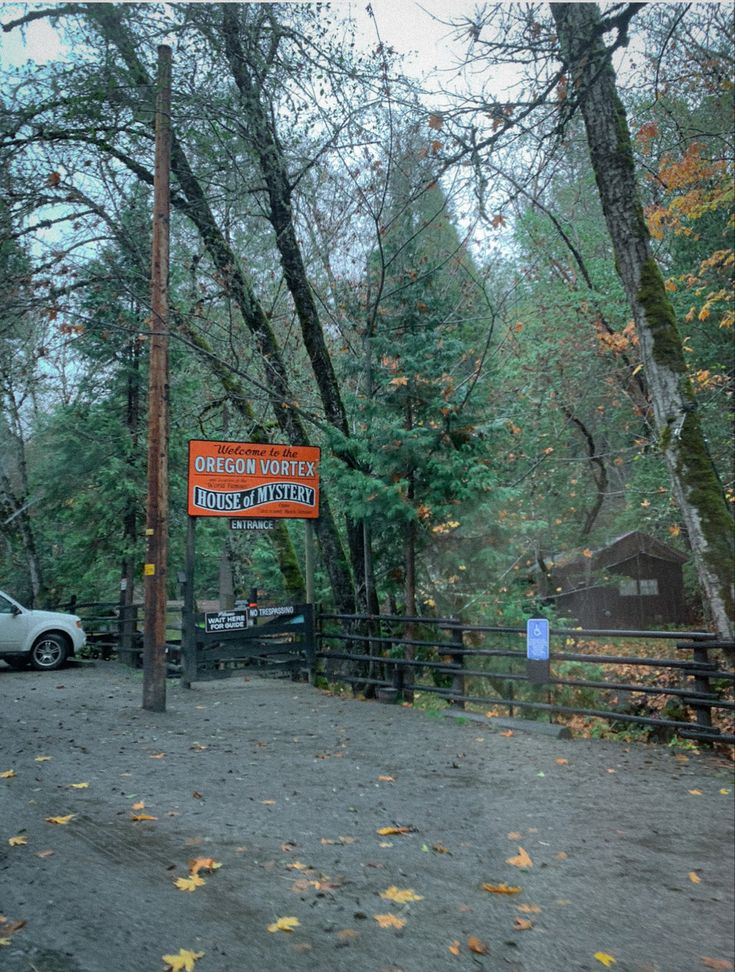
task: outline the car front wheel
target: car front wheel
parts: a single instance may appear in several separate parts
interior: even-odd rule
[[[58,669],[66,659],[68,650],[66,641],[61,635],[53,634],[48,634],[40,637],[34,645],[31,651],[31,664],[34,669],[47,671]]]

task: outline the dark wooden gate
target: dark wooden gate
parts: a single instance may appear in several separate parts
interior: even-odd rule
[[[248,612],[254,626],[227,630],[207,630],[207,615],[196,614],[186,623],[182,642],[183,682],[187,688],[194,681],[220,679],[249,672],[258,673],[311,673],[315,665],[314,609],[312,604],[301,604],[282,608],[263,608]]]

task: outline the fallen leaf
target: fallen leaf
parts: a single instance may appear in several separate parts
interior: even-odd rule
[[[469,948],[473,953],[483,955],[489,954],[488,946],[476,936],[469,936],[467,940],[467,944]]]
[[[528,930],[533,928],[533,923],[528,919],[517,917],[514,920],[514,928],[517,930]]]
[[[450,850],[443,845],[439,843],[431,844],[432,851],[438,854],[448,854]]]
[[[210,873],[222,867],[221,863],[216,861],[212,858],[201,857],[191,860],[188,865],[190,874],[193,875],[197,875],[201,871],[206,871]]]
[[[602,964],[607,967],[608,967],[617,963],[613,956],[607,953],[601,951],[597,951],[593,956],[596,960]]]
[[[513,736],[513,731],[509,729],[507,730],[501,731],[500,735],[505,737],[509,737]]]
[[[299,861],[295,861],[286,865],[288,870],[292,870],[303,871],[308,869],[308,866]]]
[[[697,884],[701,883],[701,879],[695,871],[690,871],[688,874],[689,879],[692,883]]]
[[[381,848],[389,848],[394,846],[392,842],[382,841],[384,842],[379,842],[378,846]]]
[[[190,746],[190,750],[197,751],[203,751],[207,749],[207,745],[196,742]]]
[[[11,769],[6,771],[0,772],[0,779],[7,779],[12,778],[16,776],[16,774],[14,770]]]
[[[143,813],[131,815],[131,821],[133,822],[151,821],[159,819],[156,816],[148,814]]]
[[[268,800],[260,800],[261,804],[266,805],[275,805],[277,801],[270,799],[266,799]]]
[[[205,952],[196,952],[192,950],[180,949],[179,953],[161,956],[165,964],[166,963],[167,972],[193,972],[196,961],[204,956]]]
[[[54,855],[55,851],[51,849],[47,849],[43,851],[37,852],[35,856],[40,857],[38,858],[44,859],[50,857]]]
[[[194,892],[199,887],[205,885],[205,880],[196,874],[194,874],[188,877],[181,877],[175,880],[174,885],[180,890],[186,892]]]
[[[508,839],[515,841],[522,839],[522,834],[519,832],[511,832],[507,834]]]
[[[390,900],[401,904],[414,901],[424,900],[422,896],[418,895],[411,889],[400,889],[395,886],[391,886],[387,889],[380,893],[380,897],[386,900]]]
[[[381,782],[395,782],[395,778],[393,776],[387,775],[379,775],[377,779]]]
[[[390,826],[381,828],[376,831],[378,835],[384,836],[391,835],[400,835],[414,832],[415,828],[408,826]]]
[[[46,818],[46,822],[57,825],[64,825],[68,824],[71,820],[75,818],[76,814],[67,814],[69,815],[50,817]]]
[[[689,761],[689,757],[683,754],[675,754],[674,758],[677,762],[682,763],[686,763]]]
[[[11,943],[11,939],[7,937],[0,937],[0,947],[9,946]]]
[[[166,753],[165,752],[161,752],[159,753],[150,755],[149,758],[154,759],[161,759],[165,757]]]
[[[281,917],[267,927],[268,932],[274,933],[281,931],[289,933],[293,932],[294,928],[300,926],[300,922],[298,918],[294,917]]]
[[[554,855],[555,859],[559,861],[563,861],[568,859],[568,853],[563,851],[560,851]]]
[[[84,789],[88,788],[90,784],[87,782],[83,782],[79,783],[71,784],[68,787],[76,789]]]
[[[459,956],[461,949],[460,943],[458,940],[454,940],[448,947],[449,952],[455,956]]]
[[[729,970],[733,969],[733,965],[729,960],[706,957],[702,957],[703,965],[707,968],[716,970],[720,970],[720,972],[726,972]]]
[[[696,788],[688,790],[689,795],[703,795],[702,791]]]
[[[336,933],[336,938],[341,941],[347,941],[353,939],[359,938],[360,934],[356,929],[346,928],[341,930]]]
[[[517,906],[517,911],[528,914],[535,914],[540,913],[542,909],[538,905],[526,903],[524,903]]]
[[[726,788],[721,788],[718,792],[722,795],[727,795],[730,793],[730,789]]]
[[[407,924],[406,920],[398,917],[390,912],[386,914],[379,914],[373,915],[374,920],[378,923],[381,928],[387,928],[392,927],[398,929],[402,928]]]
[[[568,763],[568,759],[564,758],[556,758],[555,761],[558,765],[567,765]]]
[[[203,800],[204,798],[204,794],[199,791],[196,790],[192,792],[192,797],[195,799]]]
[[[533,866],[532,860],[526,851],[522,847],[518,847],[518,853],[516,856],[506,859],[506,864],[507,863],[515,867],[527,869]]]
[[[35,761],[39,763],[52,760],[51,759],[51,757],[46,755],[40,755],[36,757],[35,756]]]
[[[488,892],[497,894],[512,895],[519,894],[522,890],[522,888],[518,886],[511,886],[504,883],[496,884],[486,883],[482,885],[482,889]]]
[[[145,806],[145,805],[144,801],[141,801],[137,802],[132,805],[132,809],[138,811],[138,810],[142,810]]]
[[[28,840],[27,836],[18,835],[20,836],[15,836],[8,839],[8,843],[10,847],[21,846],[25,846]]]

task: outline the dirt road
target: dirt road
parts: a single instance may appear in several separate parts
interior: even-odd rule
[[[331,697],[302,683],[253,679],[196,685],[190,693],[170,681],[166,714],[143,712],[140,674],[100,661],[49,674],[10,671],[0,664],[0,915],[0,968],[5,972],[161,972],[164,956],[192,950],[196,972],[430,972],[510,969],[538,972],[615,968],[616,972],[679,972],[732,967],[733,955],[733,785],[725,763],[660,748],[557,738],[434,717],[412,709]],[[177,889],[175,879],[191,877],[190,861],[200,858],[221,862],[192,892]],[[293,931],[268,931],[281,917],[299,920]],[[513,895],[484,890],[484,884],[520,887]]]

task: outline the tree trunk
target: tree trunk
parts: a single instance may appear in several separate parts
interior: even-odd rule
[[[593,3],[550,4],[558,33],[562,59],[570,76],[572,94],[580,102],[592,162],[608,230],[612,240],[618,273],[624,286],[638,330],[642,360],[650,392],[658,441],[690,541],[699,579],[714,626],[721,637],[731,639],[735,632],[733,574],[733,520],[704,436],[688,374],[673,308],[665,290],[663,277],[651,251],[648,232],[639,196],[628,124],[608,52],[603,43],[599,8]]]
[[[268,217],[273,228],[286,284],[291,295],[325,414],[329,422],[341,435],[344,444],[335,448],[335,454],[352,469],[357,467],[349,446],[350,435],[345,407],[330,355],[294,225],[292,202],[292,187],[287,165],[273,120],[275,114],[264,99],[262,86],[257,84],[251,73],[242,42],[238,4],[222,4],[223,34],[228,62],[239,93],[244,116],[242,130],[252,145],[267,189],[268,201]],[[364,611],[369,609],[366,596],[367,581],[359,582],[364,570],[364,536],[361,524],[347,516],[347,532],[351,563],[359,600]],[[276,29],[275,20],[269,16],[270,27]]]

